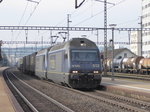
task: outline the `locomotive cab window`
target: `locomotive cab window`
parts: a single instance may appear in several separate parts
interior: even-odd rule
[[[72,50],[71,53],[71,57],[72,59],[70,60],[75,61],[99,61],[98,58],[98,54],[97,50]]]

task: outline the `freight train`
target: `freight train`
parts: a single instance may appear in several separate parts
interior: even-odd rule
[[[70,41],[44,49],[38,52],[36,52],[30,55],[23,57],[19,62],[18,68],[22,71],[29,74],[34,74],[40,78],[50,80],[57,83],[64,85],[66,85],[72,88],[88,88],[90,89],[95,88],[99,85],[100,85],[102,77],[101,75],[102,71],[102,65],[99,53],[99,50],[95,43],[85,38],[74,38],[70,40]]]
[[[114,59],[114,71],[117,72],[131,73],[142,74],[150,74],[150,58],[145,58],[141,56],[139,56],[135,57],[124,58],[118,59]],[[110,71],[112,70],[112,59],[108,59],[107,62],[107,70]]]

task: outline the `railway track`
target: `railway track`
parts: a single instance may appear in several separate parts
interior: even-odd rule
[[[114,77],[118,78],[122,78],[133,79],[146,81],[150,81],[150,75],[134,74],[126,73],[116,73],[115,71],[114,75],[115,73]],[[103,75],[103,77],[111,77],[111,75],[112,77],[111,72],[107,72],[109,73],[107,75]]]
[[[69,95],[67,94],[76,95],[74,96],[69,96],[70,99],[68,99],[70,103],[69,106],[73,110],[77,112],[85,112],[85,111],[90,112],[96,111],[113,112],[117,112],[115,111],[122,112],[149,112],[150,107],[149,103],[144,102],[129,98],[125,97],[119,96],[105,92],[96,90],[97,91],[80,91],[69,88],[52,83],[48,81],[40,81],[40,82],[40,83],[44,83],[46,85],[48,84],[50,86],[47,89],[51,88],[51,85],[55,92],[56,91],[54,88],[58,88],[57,91],[63,94],[63,93]],[[26,81],[24,82],[28,82],[29,85],[31,85],[37,89],[39,89],[44,93],[47,94],[49,94],[45,92],[47,86],[42,85],[43,90],[40,89],[41,87],[40,88],[37,84],[39,81],[36,82],[36,80],[35,80],[31,83],[28,78],[29,76],[22,75],[20,77],[17,71],[13,72],[20,78],[22,78]],[[59,102],[64,102],[63,104],[67,102],[63,100],[65,98],[62,98],[62,100],[60,99],[59,98]],[[81,98],[83,101],[80,102]],[[23,77],[28,77],[24,79]],[[79,98],[77,97],[78,95],[79,97]],[[71,106],[74,105],[73,107]],[[67,103],[66,105],[68,105]],[[90,104],[90,108],[89,106]],[[81,110],[82,108],[82,111]]]
[[[136,100],[137,99],[128,98],[123,96],[117,95],[107,92],[96,90],[93,92],[94,91],[90,92],[86,91],[86,92],[75,90],[73,90],[69,88],[64,88],[70,90],[71,90],[71,91],[79,93],[84,95],[85,96],[90,97],[99,101],[106,103],[110,105],[115,106],[125,111],[138,112],[150,112],[150,103],[142,101]],[[55,85],[60,87],[62,86],[59,85]],[[51,82],[46,82],[49,83]]]
[[[107,92],[97,90],[94,92],[90,92],[90,94],[94,95],[100,97],[98,96],[103,96],[103,98],[108,98],[106,99],[114,100],[121,103],[135,107],[139,108],[140,109],[147,110],[145,111],[150,111],[150,103],[138,100],[132,98],[128,98],[123,96],[118,95]]]
[[[8,72],[5,72],[4,76],[6,77],[8,81],[13,87],[17,92],[30,108],[33,112],[58,112],[56,111],[63,112],[75,112],[72,110],[60,103],[46,95],[33,87],[29,85],[23,81],[21,80],[16,76],[12,73]]]

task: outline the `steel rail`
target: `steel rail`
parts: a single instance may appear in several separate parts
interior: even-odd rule
[[[67,107],[55,100],[46,95],[40,91],[34,88],[26,83],[20,79],[15,75],[13,74],[15,73],[10,72],[11,74],[24,84],[35,91],[39,94],[43,96],[43,97],[47,99],[62,109],[67,112],[74,112],[74,111]]]
[[[17,92],[26,103],[30,108],[33,112],[39,112],[26,98],[25,97],[16,87],[9,78],[6,72],[6,76],[9,82]]]
[[[86,96],[91,97],[95,99],[103,102],[107,104],[115,106],[121,108],[121,109],[133,112],[149,112],[142,109],[137,108],[126,104],[115,101],[101,97],[102,96],[97,96],[86,93],[80,92],[82,94]]]
[[[108,99],[102,97],[104,96],[97,96],[87,93],[73,89],[66,87],[56,84],[52,83],[48,81],[43,81],[46,82],[55,86],[66,89],[70,91],[71,91],[81,94],[85,96],[90,97],[96,100],[103,102],[107,104],[112,105],[116,107],[120,108],[124,110],[135,112],[148,112],[148,111],[141,109],[140,109],[137,107],[132,106],[127,104],[122,103],[112,100],[111,101],[108,97]]]
[[[129,79],[133,79],[146,81],[150,81],[150,75],[149,77],[145,75],[144,76],[140,74],[141,75],[137,74],[123,73],[115,73],[115,76],[114,77],[118,78]],[[108,72],[109,73],[105,76],[103,77],[111,77],[110,73]]]
[[[138,105],[140,109],[141,108],[142,108],[146,110],[145,107],[149,107],[150,109],[150,103],[138,100],[130,98],[128,98],[124,96],[120,96],[115,94],[115,95],[111,93],[101,92],[103,91],[96,90],[95,92],[100,95],[103,95],[107,97],[107,96],[111,98],[109,99],[114,99],[124,101],[133,105]]]
[[[71,91],[81,94],[85,96],[90,97],[96,100],[98,100],[107,104],[112,105],[116,107],[118,107],[124,110],[130,111],[133,112],[148,112],[148,111],[141,109],[140,109],[136,107],[135,107],[122,103],[108,99],[104,98],[100,96],[91,95],[91,94],[80,91],[66,87],[56,84],[52,83],[48,81],[44,81],[50,84],[54,85],[61,88],[64,88]]]

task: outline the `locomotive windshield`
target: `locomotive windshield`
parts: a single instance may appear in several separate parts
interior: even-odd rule
[[[72,60],[73,61],[99,61],[98,57],[98,53],[97,50],[72,50],[71,54]]]

